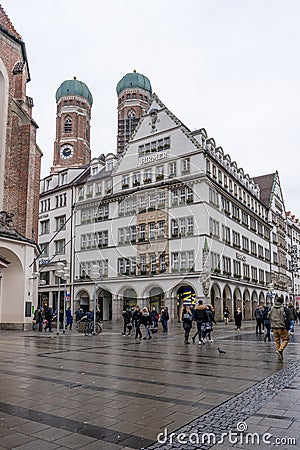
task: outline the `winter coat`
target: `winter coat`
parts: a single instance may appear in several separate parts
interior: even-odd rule
[[[203,305],[198,305],[195,307],[195,311],[194,315],[196,322],[205,322],[207,318],[207,313],[206,315],[207,310],[207,306]]]
[[[122,315],[125,323],[130,323],[132,318],[132,314],[130,310],[125,310],[127,311],[123,311]]]
[[[73,323],[73,317],[70,309],[67,309],[66,311],[66,315],[67,323],[68,325]]]
[[[152,325],[152,319],[149,313],[150,312],[144,312],[142,316],[142,322],[144,326],[148,326]]]
[[[227,318],[229,317],[230,313],[230,312],[228,308],[225,308],[224,311],[224,317]]]
[[[295,309],[294,306],[288,306],[287,308],[290,321],[291,320],[297,320],[297,314]]]
[[[240,328],[241,327],[242,319],[242,312],[237,313],[236,311],[235,318],[235,324],[237,328]]]
[[[263,319],[263,312],[261,308],[256,308],[254,312],[254,317],[257,319]]]
[[[276,302],[274,306],[271,309],[269,317],[270,317],[271,324],[271,328],[278,329],[286,329],[286,325],[287,315],[285,312],[284,307],[282,303]]]
[[[206,313],[206,322],[210,323],[211,325],[212,323],[216,324],[216,321],[215,323],[213,312],[211,310],[207,310]]]
[[[135,310],[132,317],[135,325],[135,327],[140,327],[140,326],[142,323],[143,315],[141,310]]]

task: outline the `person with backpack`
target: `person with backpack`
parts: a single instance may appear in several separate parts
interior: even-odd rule
[[[182,322],[185,335],[184,345],[185,344],[190,344],[189,339],[190,329],[191,331],[192,325],[192,319],[193,317],[190,306],[185,306],[183,307],[182,316]]]
[[[270,320],[271,328],[273,329],[274,341],[275,339],[276,352],[278,356],[278,361],[283,361],[283,353],[288,344],[289,340],[289,333],[290,321],[288,315],[288,310],[283,305],[284,300],[283,296],[275,298],[275,305],[271,308],[269,316]]]
[[[271,329],[271,324],[269,316],[270,310],[271,309],[267,306],[269,305],[265,305],[263,309],[263,323],[265,328],[265,332],[264,341],[267,342],[265,341],[271,342],[271,337],[270,333]]]
[[[294,304],[290,302],[287,307],[289,317],[290,321],[290,327],[289,334],[293,335],[294,333],[294,329],[295,323],[297,320],[297,314],[296,310],[293,305]]]
[[[261,305],[260,305],[255,309],[254,313],[254,317],[256,320],[256,334],[262,334],[261,325],[262,327],[263,321],[263,310]]]

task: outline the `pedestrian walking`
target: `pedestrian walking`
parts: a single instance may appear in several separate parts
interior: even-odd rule
[[[195,343],[195,340],[198,335],[199,341],[199,345],[204,344],[206,344],[205,343],[202,337],[202,327],[205,322],[207,317],[206,312],[207,308],[206,305],[203,305],[203,301],[199,299],[198,304],[195,308],[194,314],[197,328],[197,331],[192,338],[193,343]]]
[[[260,305],[255,309],[254,313],[254,317],[256,320],[256,334],[262,334],[262,329],[261,329],[263,321],[263,312],[262,305]]]
[[[52,326],[53,314],[53,310],[51,305],[47,306],[45,306],[44,313],[44,317],[46,321],[45,328],[44,326],[45,333],[48,328],[50,333],[51,331],[52,333]]]
[[[294,327],[297,320],[297,313],[292,302],[290,302],[287,306],[288,314],[290,322],[290,327],[289,334],[293,335],[294,333]]]
[[[72,331],[73,317],[71,312],[71,308],[69,306],[66,311],[66,329],[69,326],[70,331]]]
[[[163,330],[163,332],[168,333],[168,324],[169,316],[168,309],[169,308],[165,307],[161,309],[160,319],[159,319],[162,324]]]
[[[159,315],[156,309],[157,308],[153,306],[150,313],[154,329],[158,327],[158,323]]]
[[[230,312],[228,307],[226,306],[225,306],[223,314],[225,324],[227,325],[229,320]]]
[[[265,334],[264,339],[265,343],[266,341],[271,342],[271,337],[270,333],[271,329],[271,324],[269,315],[270,311],[270,307],[267,305],[265,305],[263,309],[263,321],[265,329]]]
[[[128,336],[130,336],[132,327],[132,313],[129,306],[126,306],[122,313],[123,321],[123,330],[122,335],[125,337],[128,330]]]
[[[139,306],[137,304],[133,313],[133,317],[132,317],[135,328],[135,339],[142,339],[142,333],[140,329],[140,328],[142,324],[143,315],[141,310]]]
[[[275,339],[276,352],[278,356],[278,361],[283,361],[283,353],[289,341],[289,333],[288,333],[290,325],[290,320],[288,316],[287,309],[285,311],[283,304],[284,301],[283,296],[275,298],[275,305],[271,308],[269,317],[271,324],[271,328],[273,329],[274,341]]]
[[[182,316],[182,322],[185,335],[185,338],[184,343],[186,344],[190,344],[189,339],[190,331],[192,327],[192,318],[193,318],[190,306],[185,306],[183,307]]]
[[[152,339],[152,337],[150,333],[150,328],[152,324],[152,320],[149,312],[147,307],[144,307],[143,310],[142,318],[142,322],[145,327],[145,335],[142,339],[146,340],[148,336],[148,339]]]
[[[206,321],[204,324],[204,330],[202,334],[202,336],[203,340],[207,339],[209,341],[208,342],[212,343],[213,341],[211,334],[213,330],[213,324],[217,325],[216,324],[216,322],[214,318],[214,314],[213,309],[211,305],[207,305],[206,314]]]
[[[33,330],[39,329],[37,330],[41,331],[43,330],[43,318],[41,308],[37,307],[34,312],[33,319]]]
[[[237,329],[238,334],[239,333],[242,325],[242,313],[241,308],[238,307],[235,313],[235,325]]]

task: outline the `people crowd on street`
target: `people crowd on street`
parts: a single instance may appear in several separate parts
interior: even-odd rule
[[[266,304],[259,304],[253,313],[253,317],[256,321],[255,334],[264,334],[264,342],[271,342],[271,330],[273,334],[278,360],[283,361],[283,353],[295,331],[295,325],[300,319],[300,311],[291,302],[284,306],[284,297],[276,295],[274,305]],[[133,330],[136,339],[150,340],[154,334],[160,331],[166,334],[168,333],[169,312],[166,306],[160,309],[160,314],[155,306],[140,308],[137,304],[133,309],[129,305],[125,305],[122,312],[123,322],[122,336],[130,336]],[[192,338],[194,344],[198,335],[199,346],[207,343],[213,343],[212,332],[216,324],[213,305],[204,305],[202,300],[198,300],[198,305],[185,304],[182,309],[181,320],[184,332],[184,344],[190,344],[189,339],[195,321],[196,331]],[[43,307],[37,307],[33,314],[33,330],[53,332],[53,321],[57,320],[57,311],[53,311],[52,306],[45,303]],[[61,310],[59,316],[61,328],[65,319],[65,329],[72,331],[73,317],[70,306],[65,311]],[[81,307],[74,312],[76,325],[83,320],[94,321],[94,310],[85,311]],[[234,311],[234,322],[238,333],[241,331],[243,316],[241,308],[237,307]],[[224,324],[229,325],[230,309],[225,305],[223,312]],[[100,311],[97,307],[96,314],[96,321],[100,319]],[[159,331],[159,324],[162,325]]]

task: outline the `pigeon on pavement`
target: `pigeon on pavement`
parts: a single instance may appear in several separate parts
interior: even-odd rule
[[[226,354],[226,351],[223,350],[218,347],[218,352],[221,354]]]

